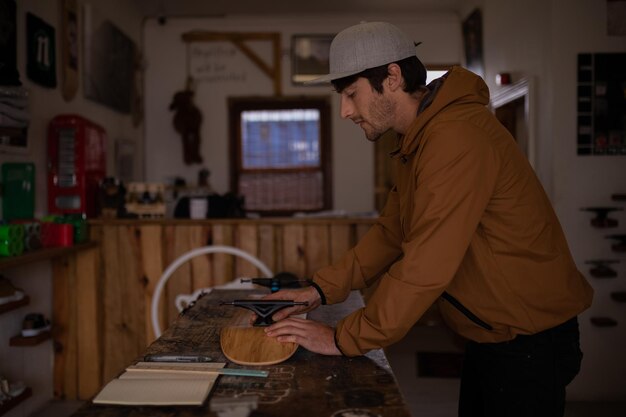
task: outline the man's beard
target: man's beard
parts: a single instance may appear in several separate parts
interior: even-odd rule
[[[364,129],[365,135],[368,141],[375,142],[385,133],[390,129],[389,122],[395,110],[395,103],[389,99],[381,95],[370,104],[369,109],[369,116],[366,124],[372,128],[368,130]]]

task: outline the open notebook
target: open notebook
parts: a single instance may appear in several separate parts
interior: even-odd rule
[[[224,367],[225,363],[168,363],[140,362],[127,368],[123,374],[108,383],[92,401],[96,404],[145,405],[202,405],[210,392],[219,374],[219,370]]]

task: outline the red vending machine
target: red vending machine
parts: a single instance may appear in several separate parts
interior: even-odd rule
[[[106,174],[106,133],[103,128],[87,119],[77,115],[61,115],[54,118],[49,124],[48,145],[48,176],[47,180],[48,196],[48,212],[55,214],[85,214],[89,217],[96,217],[96,195],[99,184]]]

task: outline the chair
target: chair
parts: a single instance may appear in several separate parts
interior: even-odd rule
[[[218,253],[223,253],[241,257],[245,259],[258,268],[265,277],[271,277],[275,274],[261,261],[247,252],[237,248],[228,246],[211,245],[194,249],[185,253],[172,262],[165,270],[159,279],[152,298],[151,309],[151,315],[153,330],[156,338],[160,337],[161,331],[158,314],[159,299],[164,288],[171,275],[184,263],[194,257],[207,254]],[[214,288],[252,288],[252,284],[242,284],[236,280],[230,283],[210,288],[205,288],[199,289],[188,295],[181,294],[176,297],[175,302],[176,308],[181,311],[198,297],[203,292],[209,292]]]

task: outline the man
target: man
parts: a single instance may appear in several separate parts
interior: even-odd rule
[[[353,356],[400,341],[430,305],[436,302],[449,328],[467,339],[458,415],[465,416],[563,416],[566,386],[578,372],[582,355],[579,346],[577,315],[590,306],[593,291],[575,266],[558,220],[541,185],[528,162],[510,135],[485,106],[489,103],[488,89],[482,79],[458,66],[425,88],[425,69],[415,54],[415,44],[395,26],[380,21],[353,26],[337,34],[330,48],[330,73],[319,81],[330,81],[341,96],[341,116],[358,124],[371,142],[391,128],[398,133],[398,148],[392,155],[398,166],[396,183],[376,224],[340,262],[315,273],[312,288],[281,291],[269,297],[309,302],[309,307],[284,310],[273,315],[278,322],[267,329],[267,334],[281,341],[295,342],[310,350],[321,354]],[[378,284],[366,306],[341,320],[335,328],[309,320],[285,317],[345,299],[351,290],[367,287]]]

